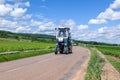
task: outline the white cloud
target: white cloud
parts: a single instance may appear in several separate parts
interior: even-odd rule
[[[22,33],[20,32],[25,33],[30,33],[31,32],[31,28],[28,26],[24,26],[26,27],[18,26],[20,27],[16,28],[15,32],[17,32]]]
[[[27,11],[27,7],[29,7],[30,6],[30,2],[27,1],[27,2],[20,2],[20,1],[17,1],[17,4],[16,1],[13,0],[7,0],[7,1],[4,1],[5,0],[1,1],[0,3],[4,2],[4,4],[0,4],[0,18],[4,18],[5,17],[5,18],[11,18],[12,21],[13,19],[26,19],[26,18],[28,19],[31,18],[32,15],[31,14],[26,14]],[[13,2],[14,4],[9,3],[9,1]],[[26,6],[28,6],[26,7]]]
[[[107,20],[120,20],[120,10],[116,10],[119,9],[120,9],[120,0],[115,0],[114,3],[110,4],[110,5],[105,11],[100,13],[97,17],[96,19],[90,19],[89,22],[91,24],[101,24],[106,23]]]
[[[105,27],[100,28],[98,29],[98,33],[102,34],[106,32],[105,31],[109,28]]]
[[[43,24],[41,21],[36,21],[32,19],[30,22],[30,26],[38,27],[39,26]]]
[[[30,2],[27,1],[25,4],[25,6],[29,7],[30,6]]]
[[[22,17],[23,16],[27,9],[19,8],[15,8],[10,14],[12,17],[17,18]]]
[[[32,16],[32,14],[27,14],[21,18],[25,19],[30,19]]]
[[[120,44],[120,31],[119,33],[120,29],[120,25],[116,25],[118,26],[108,27],[102,27],[98,29],[93,31],[94,30],[84,32],[82,33],[79,32],[78,34],[81,34],[77,36],[79,36],[78,39],[80,40],[93,41],[101,42],[112,43]]]
[[[88,23],[91,24],[100,24],[108,22],[107,21],[103,19],[91,19],[91,21],[90,19]]]
[[[74,20],[70,19],[66,20],[61,20],[58,26],[61,27],[68,27],[72,30],[76,29],[74,28],[76,24]]]
[[[0,17],[5,17],[10,13],[8,12],[12,11],[12,8],[7,5],[0,4]]]
[[[16,21],[14,22],[15,21],[4,20],[0,20],[0,28],[7,28],[12,29],[17,27],[17,22]]]
[[[32,31],[28,24],[28,23],[23,24],[23,21],[22,23],[18,21],[14,21],[6,20],[0,20],[0,30],[5,30],[14,32],[25,33],[30,33]]]
[[[98,15],[97,19],[105,19],[108,20],[106,19],[111,20],[119,20],[120,18],[120,11],[113,11],[112,9],[108,8],[105,12],[102,12]]]
[[[88,25],[79,25],[78,28],[78,30],[83,30],[88,29]]]
[[[101,12],[98,16],[97,18],[100,19],[109,19],[114,13],[114,11],[112,9],[108,8],[108,10],[107,8],[105,12]]]
[[[46,22],[48,23],[43,23],[43,24],[39,26],[39,30],[42,31],[53,31],[55,28],[55,24],[52,22]]]
[[[50,21],[45,22],[43,21],[39,21],[31,20],[30,22],[30,26],[36,28],[36,30],[32,32],[35,33],[39,33],[43,34],[50,33],[54,32],[55,28],[55,26],[54,22]]]
[[[120,8],[120,0],[115,0],[113,4],[110,5],[110,8],[115,9]]]

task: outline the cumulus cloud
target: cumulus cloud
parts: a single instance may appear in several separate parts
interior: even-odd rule
[[[120,18],[120,11],[113,11],[112,9],[108,8],[108,10],[107,8],[105,12],[101,12],[98,16],[97,19],[101,19],[112,20],[119,20]]]
[[[27,9],[19,8],[15,8],[10,14],[12,17],[17,18],[22,17],[23,16]]]
[[[14,32],[25,33],[30,33],[31,31],[31,30],[30,26],[27,25],[28,23],[23,24],[23,22],[21,23],[22,22],[8,20],[3,19],[1,20],[0,21],[0,30],[5,30]]]
[[[58,26],[59,27],[68,27],[72,30],[76,29],[74,28],[76,24],[74,20],[70,19],[66,20],[61,20]]]
[[[32,16],[32,14],[27,14],[23,16],[22,19],[30,19]]]
[[[0,20],[0,28],[7,28],[12,29],[17,27],[17,22],[15,21],[4,20]]]
[[[88,23],[91,24],[100,24],[108,22],[104,19],[91,19],[91,21],[90,19]]]
[[[119,34],[120,29],[120,25],[115,25],[117,26],[109,27],[102,27],[96,30],[92,30],[88,31],[81,33],[83,32],[79,33],[81,32],[77,33],[81,35],[77,35],[80,36],[76,38],[79,40],[92,41],[102,42],[113,43],[120,44],[120,32]]]
[[[76,28],[78,28],[78,30],[83,30],[88,29],[88,25],[80,25]]]
[[[110,5],[105,11],[100,13],[97,17],[96,19],[90,19],[88,23],[91,24],[101,24],[106,23],[107,20],[120,20],[120,10],[116,10],[116,9],[120,9],[120,0],[116,0],[111,4]]]
[[[39,26],[43,24],[41,21],[37,21],[32,19],[30,22],[30,26],[34,26],[35,27]]]
[[[52,35],[53,31],[55,34],[55,30],[54,32],[56,26],[54,22],[50,21],[43,21],[45,20],[41,21],[31,20],[29,24],[29,26],[30,26],[34,28],[35,28],[33,32],[31,33],[38,33],[43,34],[52,33],[49,35]]]
[[[29,7],[30,6],[30,2],[27,1],[25,4],[25,6]]]
[[[43,23],[43,24],[39,26],[39,30],[42,31],[53,31],[55,28],[55,24],[52,22],[45,22],[47,23]]]
[[[17,32],[22,33],[20,32],[25,33],[30,33],[31,32],[31,28],[28,26],[23,26],[25,27],[19,26],[20,27],[16,28],[15,32]]]
[[[5,18],[3,17],[8,18],[12,17],[10,18],[13,19],[15,18],[16,19],[21,19],[19,18],[23,19],[28,18],[26,19],[31,18],[32,15],[30,14],[26,14],[27,10],[27,6],[28,8],[30,6],[30,2],[26,1],[28,2],[19,2],[15,3],[17,2],[13,0],[6,0],[8,1],[2,0],[0,2],[0,18]],[[14,4],[9,3],[9,1],[13,2]],[[3,3],[4,1],[4,5]]]
[[[120,8],[120,0],[115,0],[113,4],[110,5],[110,8],[115,9]]]
[[[8,15],[11,10],[12,12],[12,8],[8,5],[0,4],[0,17],[6,17]]]

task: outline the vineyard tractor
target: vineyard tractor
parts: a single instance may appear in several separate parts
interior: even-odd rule
[[[56,32],[57,30],[56,37],[56,41],[55,54],[61,53],[65,54],[72,53],[72,45],[71,41],[70,28],[55,28]]]

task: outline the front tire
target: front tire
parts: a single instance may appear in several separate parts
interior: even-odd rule
[[[56,47],[54,51],[55,55],[59,54],[58,53],[58,48]]]
[[[55,56],[56,55],[59,53],[55,52]]]

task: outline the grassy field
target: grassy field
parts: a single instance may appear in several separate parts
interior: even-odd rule
[[[31,50],[44,49],[50,48],[54,48],[55,45],[52,43],[39,42],[35,41],[37,42],[33,42],[26,40],[27,41],[22,40],[24,41],[19,41],[12,39],[14,40],[10,39],[4,39],[0,38],[0,52],[5,52],[14,51],[18,51]]]
[[[103,60],[105,59],[103,59],[99,56],[97,52],[94,48],[90,48],[91,54],[90,60],[88,64],[87,71],[87,73],[85,77],[85,80],[101,80],[102,67],[103,67],[105,61]]]
[[[98,50],[100,50],[106,57],[113,66],[120,72],[120,46],[96,46]]]
[[[14,60],[23,58],[28,57],[36,56],[45,54],[55,51],[52,49],[47,49],[49,50],[44,50],[32,52],[21,52],[13,54],[10,54],[0,55],[0,62],[4,62]]]
[[[0,52],[4,52],[15,51],[20,51],[20,52],[8,54],[0,54],[0,62],[2,62],[14,60],[27,57],[35,56],[49,53],[54,51],[55,44],[53,43],[40,42],[36,41],[32,42],[28,40],[21,40],[19,41],[15,39],[12,39],[0,38]],[[28,50],[32,50],[28,52],[23,52]]]
[[[115,57],[120,58],[120,46],[96,46],[98,49],[99,50],[106,55],[110,55]]]

